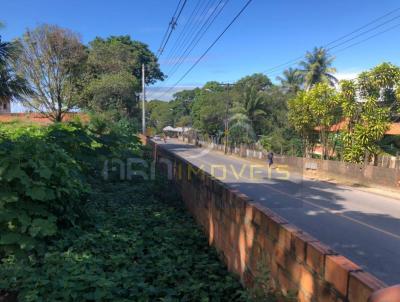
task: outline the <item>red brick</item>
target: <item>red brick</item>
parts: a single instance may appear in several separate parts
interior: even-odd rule
[[[307,294],[300,290],[299,291],[297,295],[297,301],[300,302],[313,302],[313,297]]]
[[[350,273],[348,293],[347,297],[349,302],[366,302],[371,294],[373,292],[380,289],[386,287],[386,284],[376,278],[370,274],[366,272],[360,271],[362,272],[354,272]]]
[[[250,224],[253,220],[254,210],[255,210],[250,204],[246,204],[245,208],[244,223],[246,224]]]
[[[295,256],[298,261],[306,261],[306,250],[307,244],[308,244],[312,242],[316,242],[317,240],[306,233],[296,233],[292,241],[293,247],[292,245],[292,250]]]
[[[328,255],[333,255],[338,254],[332,250],[332,249],[325,245],[320,242],[311,242],[307,244],[306,253],[306,262],[309,267],[315,272],[321,275],[323,275],[324,268],[325,262],[325,257]]]
[[[334,290],[331,284],[330,284],[324,280],[322,280],[316,279],[316,283],[314,294],[318,299],[319,302],[339,302],[343,300],[338,296],[338,292]]]
[[[283,269],[278,269],[278,283],[281,291],[285,294],[286,294],[290,291],[294,291],[298,289],[298,288],[296,285],[290,278]]]
[[[262,252],[261,247],[258,243],[254,243],[252,247],[249,251],[249,257],[250,259],[249,266],[252,271],[255,272],[257,271],[259,265],[262,265]]]
[[[350,272],[362,270],[360,267],[343,256],[337,255],[327,256],[325,263],[325,280],[333,285],[336,290],[344,296],[348,295],[347,294],[347,290],[349,277]]]
[[[267,222],[267,233],[269,237],[270,238],[274,241],[276,241],[278,239],[279,233],[280,224],[279,220],[275,219],[275,217],[271,215],[272,216],[268,215]]]
[[[278,240],[277,244],[282,248],[287,251],[291,251],[292,249],[292,241],[297,233],[299,232],[298,228],[292,225],[288,224],[284,224],[280,226],[278,234]]]
[[[271,241],[272,240],[265,235],[263,237],[262,234],[264,233],[260,232],[260,242],[259,242],[264,255],[268,257],[270,260],[274,253],[274,243]]]

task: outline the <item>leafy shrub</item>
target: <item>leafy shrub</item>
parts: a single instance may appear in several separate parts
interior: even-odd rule
[[[29,266],[16,261],[11,256],[0,267],[0,287],[19,291],[19,301],[196,301],[241,301],[243,290],[238,280],[228,273],[224,265],[220,262],[214,249],[208,246],[207,240],[201,230],[187,213],[182,204],[171,194],[168,199],[159,199],[153,193],[161,189],[175,191],[163,184],[155,186],[150,182],[135,183],[121,183],[101,183],[94,188],[88,211],[93,222],[92,226],[82,229],[66,231],[61,239],[54,243],[40,261],[31,262]]]
[[[0,230],[1,234],[0,243],[0,250],[4,253],[16,252],[20,255],[43,250],[45,245],[45,239],[58,234],[60,229],[75,225],[82,215],[83,196],[87,189],[86,185],[82,182],[83,177],[80,172],[80,167],[65,151],[55,144],[46,142],[41,138],[42,134],[37,128],[33,128],[33,136],[28,136],[29,129],[19,130],[20,134],[7,138],[4,131],[0,140],[0,182],[1,186],[0,201]]]

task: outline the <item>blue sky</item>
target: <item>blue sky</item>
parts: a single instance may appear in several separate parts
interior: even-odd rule
[[[253,0],[249,7],[204,59],[174,90],[201,85],[210,80],[232,82],[246,75],[263,71],[297,57],[316,46],[323,45],[343,35],[400,6],[399,0],[340,0],[336,1],[304,0],[271,1],[263,0]],[[155,53],[179,0],[116,0],[112,1],[92,0],[1,0],[0,20],[6,22],[6,28],[1,31],[4,40],[10,40],[23,34],[26,28],[32,28],[41,23],[57,24],[78,32],[85,44],[96,36],[123,35],[127,34],[149,45]],[[383,61],[390,61],[400,65],[400,26],[364,43],[337,54],[335,62],[339,77],[350,77]],[[244,4],[248,0],[230,0],[214,24],[178,71],[166,83],[158,83],[151,90],[149,97],[159,96],[165,89],[157,87],[171,87],[217,36]],[[209,0],[187,0],[187,4],[163,56],[160,60],[163,71],[168,71],[172,65],[167,62],[175,59],[173,55],[168,61],[168,54],[188,19],[191,12],[198,1],[205,2]],[[400,23],[399,18],[371,34]],[[400,10],[390,17],[400,16]],[[274,80],[277,74],[267,74]],[[220,0],[212,0],[215,4]],[[162,96],[168,98],[170,94]],[[197,22],[201,22],[201,16]]]

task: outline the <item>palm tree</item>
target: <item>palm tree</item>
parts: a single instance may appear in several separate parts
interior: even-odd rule
[[[306,89],[310,89],[314,85],[318,83],[325,82],[333,86],[339,81],[331,74],[336,72],[336,69],[331,66],[334,59],[328,52],[325,48],[321,47],[315,47],[312,52],[306,52],[305,60],[298,63],[304,68],[300,71],[304,78],[304,82]]]
[[[12,67],[12,63],[16,60],[17,54],[17,48],[14,43],[6,42],[2,42],[0,35],[0,101],[8,100],[13,98],[17,98],[21,95],[25,94],[30,94],[31,92],[27,83],[26,80],[17,75],[14,71]]]
[[[283,77],[279,76],[278,75],[277,80],[281,82],[281,85],[283,89],[287,92],[296,94],[301,88],[301,85],[302,87],[304,81],[302,73],[297,69],[291,68],[289,68],[283,72]]]
[[[260,120],[265,117],[266,113],[264,109],[264,98],[261,92],[257,91],[256,87],[252,87],[248,86],[245,90],[243,97],[243,103],[241,103],[239,107],[239,111],[247,116],[250,123],[251,127],[254,127],[254,123]]]
[[[250,121],[247,115],[244,113],[236,112],[230,119],[230,123],[231,125],[229,131],[230,135],[230,139],[234,142],[238,144],[243,144],[241,143],[249,144],[254,142],[256,138],[256,136],[252,126],[250,125]]]

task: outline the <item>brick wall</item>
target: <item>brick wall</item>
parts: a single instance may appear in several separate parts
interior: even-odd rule
[[[334,177],[338,176],[343,179],[346,179],[350,181],[365,185],[375,185],[399,188],[400,170],[397,168],[390,168],[367,165],[362,165],[330,160],[326,160],[294,157],[276,156],[275,161],[276,163],[289,165],[289,167],[297,171],[302,172],[306,171],[308,167],[312,166],[319,175],[325,175]]]
[[[264,206],[251,200],[245,195],[233,189],[206,173],[198,172],[198,168],[190,164],[185,160],[158,146],[154,151],[158,169],[165,172],[168,168],[164,163],[166,158],[171,162],[173,179],[180,191],[188,209],[202,227],[207,235],[210,244],[216,248],[229,270],[239,275],[243,283],[247,286],[252,286],[261,269],[269,269],[272,283],[286,293],[295,292],[299,301],[366,301],[373,291],[386,287],[382,282],[364,271],[357,265],[334,251],[306,233],[291,224]]]

